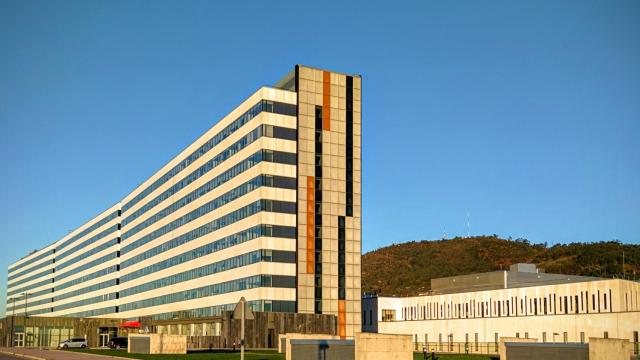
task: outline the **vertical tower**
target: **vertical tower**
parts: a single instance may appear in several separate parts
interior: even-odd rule
[[[295,71],[295,86],[298,98],[298,221],[297,312],[304,313],[332,314],[338,317],[338,334],[343,338],[350,338],[360,329],[361,297],[361,77],[348,75],[297,65]]]

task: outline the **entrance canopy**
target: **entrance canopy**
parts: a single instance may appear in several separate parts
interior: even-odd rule
[[[141,323],[138,321],[125,321],[119,324],[120,329],[121,328],[139,328],[141,327]]]

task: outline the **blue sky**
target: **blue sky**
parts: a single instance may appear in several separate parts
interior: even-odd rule
[[[0,270],[32,250],[49,244],[117,202],[260,86],[274,83],[297,63],[363,75],[363,207],[364,251],[397,242],[465,235],[466,212],[470,212],[471,234],[492,234],[547,243],[584,242],[614,239],[637,244],[640,239],[640,45],[640,1],[496,1],[334,2],[318,2],[108,1],[0,1],[0,218],[2,223]],[[0,281],[0,315],[4,308],[6,269]]]

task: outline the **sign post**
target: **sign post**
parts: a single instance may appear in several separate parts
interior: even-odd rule
[[[244,297],[242,297],[236,305],[234,309],[232,317],[235,319],[240,319],[241,321],[240,341],[241,351],[241,360],[244,360],[245,335],[245,320],[251,320],[255,319],[255,317]]]

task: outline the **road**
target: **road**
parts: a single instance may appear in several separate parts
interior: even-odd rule
[[[91,355],[68,351],[34,349],[18,348],[0,348],[0,360],[28,360],[29,358],[34,359],[59,360],[114,360],[115,358],[107,356]],[[24,357],[9,355],[5,354],[6,352],[27,355]]]
[[[0,353],[0,360],[24,360],[24,358],[21,358],[10,355],[5,355],[7,354]]]

